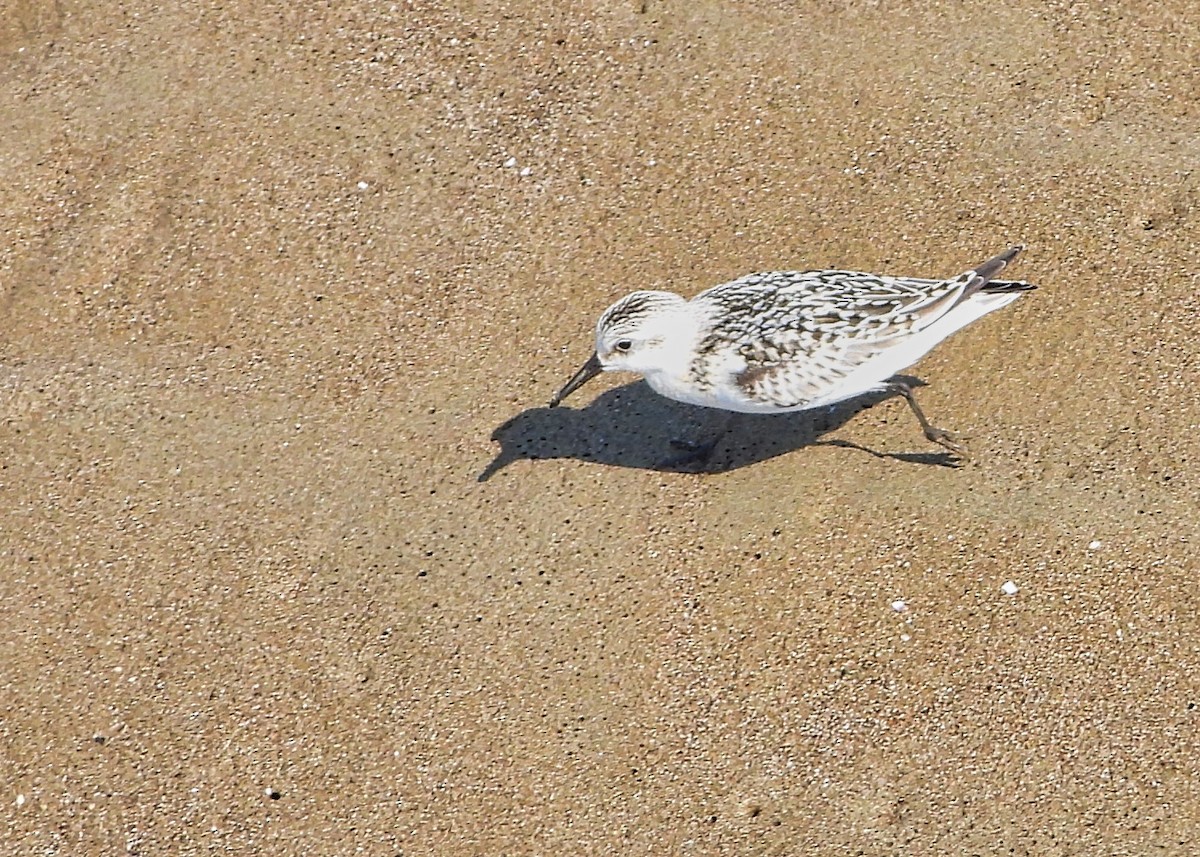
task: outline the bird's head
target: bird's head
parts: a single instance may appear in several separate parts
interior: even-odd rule
[[[660,291],[637,291],[626,296],[607,309],[597,323],[595,337],[595,353],[550,402],[551,407],[557,406],[562,400],[602,371],[629,371],[645,375],[660,370],[666,364],[670,347],[679,345],[677,336],[686,317],[682,310],[688,303],[676,294]]]

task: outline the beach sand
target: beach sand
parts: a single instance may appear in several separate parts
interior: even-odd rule
[[[173,4],[14,0],[0,22],[0,782],[0,838],[14,854],[600,855],[1195,854],[1200,848],[1200,356],[1200,21],[1190,3],[882,2],[279,3]],[[709,415],[657,397],[633,377],[605,376],[551,411],[545,403],[590,353],[598,313],[635,287],[694,292],[751,271],[832,267],[921,276],[954,275],[1017,241],[1029,247],[1009,274],[1040,288],[951,338],[913,369],[929,419],[966,437],[972,458],[959,468],[923,437],[904,404],[746,420],[702,475],[664,468],[672,436],[700,436]]]

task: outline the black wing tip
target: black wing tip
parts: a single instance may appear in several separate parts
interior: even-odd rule
[[[980,290],[990,292],[1015,292],[1033,290],[1036,286],[1023,281],[997,281],[990,279],[1014,261],[1019,254],[1025,250],[1027,245],[1023,242],[1013,244],[1004,252],[988,262],[982,267],[995,267],[988,276],[988,280]]]
[[[973,288],[968,286],[968,291],[974,291],[984,286],[1009,265],[1024,248],[1025,244],[1016,244],[1009,247],[1009,249],[993,257],[980,265],[972,272],[967,272],[975,282]]]
[[[993,280],[984,285],[980,291],[990,293],[1019,292],[1035,290],[1038,286],[1024,281],[997,281]]]
[[[1019,254],[1025,250],[1027,245],[1023,243],[1017,243],[1009,246],[1007,250],[999,254],[984,265],[998,264],[1002,267],[1012,263]]]

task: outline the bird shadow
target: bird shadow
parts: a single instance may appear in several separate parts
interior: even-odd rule
[[[728,416],[725,412],[683,404],[657,395],[641,380],[603,393],[581,409],[534,407],[515,415],[493,430],[492,439],[502,446],[494,460],[477,476],[482,483],[515,461],[572,458],[592,463],[665,472],[727,472],[809,446],[833,446],[909,463],[947,467],[958,467],[961,460],[950,452],[884,453],[853,442],[838,439],[822,440],[823,435],[838,429],[863,410],[892,396],[888,393],[869,394],[831,407],[774,415],[740,414],[720,440],[706,462],[689,462],[673,444],[682,439],[700,441],[712,438]],[[924,383],[905,375],[897,378],[917,387]]]

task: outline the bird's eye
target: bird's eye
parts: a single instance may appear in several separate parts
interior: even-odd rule
[[[623,339],[616,342],[615,345],[616,350],[623,352],[628,352],[632,347],[632,341],[628,339]]]

